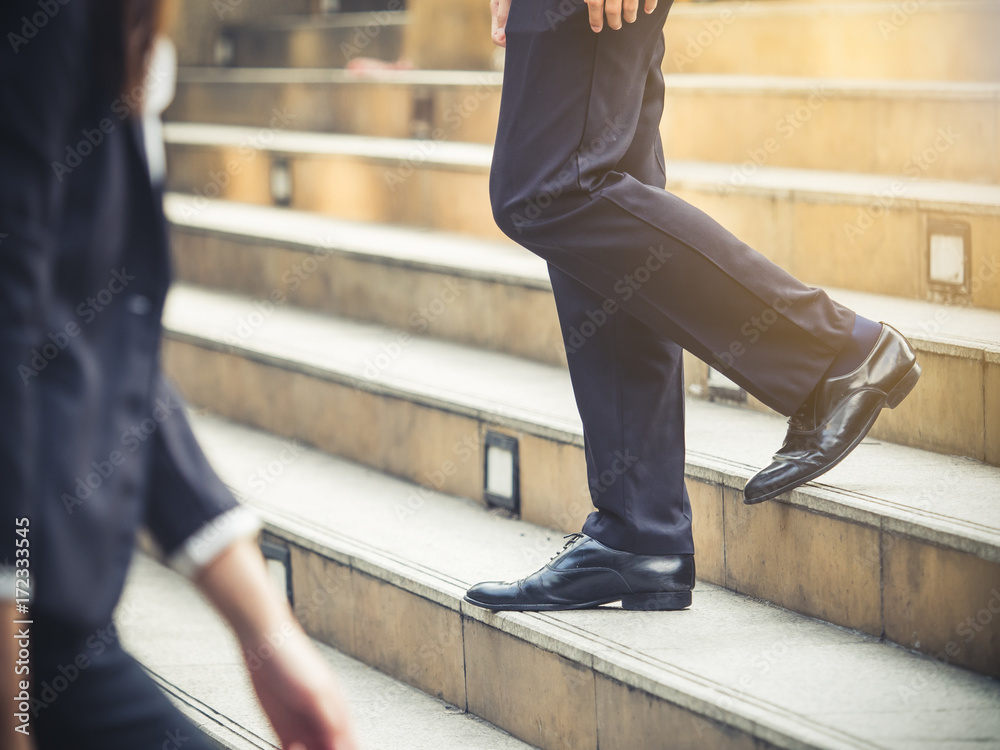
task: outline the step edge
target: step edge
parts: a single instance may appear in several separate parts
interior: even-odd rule
[[[379,11],[362,11],[331,14],[290,14],[270,15],[265,18],[242,21],[225,24],[223,28],[226,33],[245,29],[255,31],[279,31],[303,28],[352,28],[358,25],[359,21],[370,21],[373,15],[377,13],[381,19],[386,14],[393,16],[390,22],[380,21],[380,26],[405,24],[411,15],[410,11],[397,9],[386,9]]]
[[[196,697],[179,688],[145,665],[140,658],[139,662],[143,669],[179,710],[215,745],[221,750],[281,750],[277,746],[260,737],[234,720],[222,714],[206,704]]]
[[[756,0],[752,3],[736,0],[723,0],[709,4],[695,3],[675,5],[671,10],[671,18],[681,17],[697,19],[717,17],[722,11],[739,12],[739,17],[782,17],[840,15],[867,15],[876,10],[891,13],[899,4],[898,0],[859,1],[849,2],[797,2],[793,0]],[[949,12],[956,8],[997,12],[997,6],[988,0],[921,0],[921,11]]]
[[[356,70],[341,68],[290,67],[222,67],[205,65],[179,67],[177,73],[177,86],[198,84],[253,85],[364,85],[457,88],[486,86],[499,89],[502,83],[502,73],[496,71],[426,70],[422,69],[410,70],[379,69],[373,70]]]

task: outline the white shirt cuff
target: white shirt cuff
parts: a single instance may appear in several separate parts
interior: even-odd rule
[[[167,561],[173,569],[189,578],[193,578],[198,571],[213,560],[236,540],[253,535],[259,532],[262,526],[260,519],[252,511],[240,505],[216,517],[197,530],[184,543]]]
[[[0,565],[0,601],[10,601],[16,598],[15,584],[16,572],[16,566],[10,565]]]

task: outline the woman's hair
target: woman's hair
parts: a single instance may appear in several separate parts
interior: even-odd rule
[[[172,18],[173,0],[93,0],[96,51],[101,72],[111,91],[124,95],[123,99],[133,111],[139,108],[144,97],[142,91],[151,49],[156,36],[167,29]]]

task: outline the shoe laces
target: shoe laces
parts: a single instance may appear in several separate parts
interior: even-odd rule
[[[562,548],[550,558],[549,562],[556,559],[568,550],[576,541],[585,535],[581,533],[574,533],[562,537],[566,540]]]

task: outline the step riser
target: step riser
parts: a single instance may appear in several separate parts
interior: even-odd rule
[[[941,550],[930,544],[883,529],[825,516],[783,502],[744,507],[738,488],[724,485],[737,480],[689,463],[688,474],[701,578],[818,618],[871,633],[987,674],[1000,674],[1000,616],[978,624],[981,629],[968,643],[962,636],[970,625],[952,621],[954,613],[989,614],[992,592],[1000,579],[1000,565],[967,553]],[[497,417],[474,417],[371,391],[365,384],[338,382],[169,337],[164,346],[164,366],[193,404],[209,408],[225,417],[304,442],[439,491],[481,501],[483,482],[483,438],[488,428],[520,439],[521,516],[526,520],[566,532],[577,531],[592,506],[584,484],[585,464],[581,438],[524,432],[524,428]],[[400,524],[423,507],[419,490],[397,509]],[[545,563],[552,550],[524,549],[525,569]],[[381,377],[375,361],[372,379]],[[916,592],[935,591],[933,598]]]
[[[206,81],[179,82],[176,98],[164,117],[170,121],[261,127],[273,127],[274,111],[283,112],[289,119],[288,127],[295,130],[355,134],[382,137],[408,138],[413,137],[485,143],[492,143],[495,136],[499,107],[499,88],[485,73],[482,81],[473,85],[417,85],[364,81],[341,84],[317,83],[234,83]]]
[[[561,366],[566,360],[552,296],[550,290],[361,259],[348,255],[266,243],[246,244],[239,239],[175,226],[171,232],[175,278],[205,287],[224,290],[267,300],[279,293],[288,304],[377,323],[418,335],[441,338]]]
[[[297,209],[317,212],[343,219],[379,223],[392,223],[446,230],[494,239],[503,238],[492,217],[485,171],[460,171],[449,169],[425,169],[420,166],[434,148],[433,142],[425,142],[426,153],[415,146],[412,155],[405,159],[378,161],[352,156],[311,156],[291,155],[288,159],[292,188],[290,206]],[[271,205],[270,176],[272,154],[258,150],[243,158],[238,147],[223,149],[210,147],[172,147],[168,152],[169,188],[209,198],[217,197],[262,205]]]
[[[663,69],[670,73],[718,73],[803,76],[832,76],[853,78],[976,81],[996,81],[1000,63],[1000,53],[994,41],[1000,33],[1000,12],[993,2],[950,2],[872,3],[869,11],[854,4],[840,11],[835,3],[805,14],[800,3],[728,2],[674,7],[665,28],[667,48]],[[756,12],[762,5],[770,10],[766,13]]]
[[[838,92],[833,86],[820,84],[812,92],[792,93],[749,91],[728,93],[690,89],[668,89],[661,129],[666,158],[739,164],[751,174],[762,166],[830,170],[985,183],[1000,183],[1000,136],[996,127],[1000,119],[1000,98],[956,100],[885,97]]]
[[[223,32],[231,44],[232,56],[229,64],[235,67],[281,67],[344,68],[352,60],[359,58],[372,58],[388,62],[399,60],[402,54],[405,26],[388,11],[365,14],[357,27],[339,27],[327,28],[312,26],[289,29],[276,29],[260,27],[236,27]]]
[[[698,87],[674,86],[668,88],[661,128],[666,158],[739,164],[751,173],[763,166],[819,169],[986,183],[1000,183],[1000,97],[985,95],[926,99],[918,95],[882,96],[838,90],[835,85],[820,83],[806,91],[784,91],[773,88],[737,90],[709,82]],[[269,125],[274,109],[295,114],[291,129],[403,138],[414,136],[482,143],[494,142],[501,88],[485,73],[482,82],[472,86],[389,83],[273,83],[182,81],[168,120],[263,127]]]
[[[285,303],[387,325],[415,335],[428,335],[522,356],[551,364],[565,364],[565,352],[551,291],[512,284],[357,260],[347,256],[262,244],[246,245],[237,240],[175,227],[173,244],[177,278],[190,283],[272,301],[278,292]],[[1000,357],[972,351],[943,353],[940,344],[913,336],[924,372],[920,383],[907,400],[895,410],[885,410],[872,431],[872,437],[927,450],[962,455],[1000,466]],[[688,354],[684,371],[690,393],[708,396],[708,366]],[[766,411],[763,405],[751,398],[747,406]],[[923,333],[933,338],[932,320]]]
[[[763,750],[777,746],[604,675],[427,598],[375,578],[351,566],[298,545],[293,535],[288,535],[296,611],[307,633],[362,661],[487,720],[532,745],[549,750],[631,750],[656,747],[669,735],[674,746],[694,750]],[[324,603],[336,597],[337,607],[310,606],[311,602]],[[281,538],[282,530],[272,528],[272,533]]]
[[[707,212],[739,237],[797,276],[816,284],[914,299],[930,299],[936,294],[929,281],[929,229],[937,223],[966,225],[969,236],[967,292],[954,294],[957,302],[1000,311],[1000,215],[962,204],[937,206],[898,197],[910,184],[899,180],[885,196],[844,196],[752,187],[735,187],[731,183],[703,182],[696,184],[668,179],[667,189]],[[503,238],[491,215],[487,169],[464,171],[425,163],[433,154],[433,144],[428,144],[428,155],[414,151],[412,158],[380,161],[361,157],[294,154],[288,158],[292,179],[291,207],[353,220],[394,223],[445,230],[493,239]],[[229,149],[174,145],[168,150],[171,189],[211,198],[217,197],[264,205],[272,204],[269,186],[270,152],[254,151],[245,157],[236,146]]]

